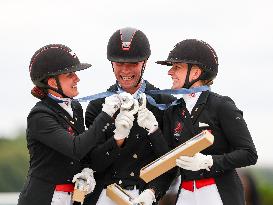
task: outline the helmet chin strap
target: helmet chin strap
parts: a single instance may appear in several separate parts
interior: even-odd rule
[[[138,81],[137,82],[135,86],[136,88],[138,86],[142,79],[142,77],[144,73],[146,65],[147,60],[145,60],[142,66],[141,73],[141,74]]]
[[[59,77],[57,76],[52,77],[55,79],[57,86],[57,88],[54,88],[48,85],[45,86],[45,88],[52,90],[58,93],[59,94],[64,98],[70,98],[71,100],[71,97],[69,97],[63,93],[63,92],[59,79]]]
[[[47,95],[48,91],[47,91],[48,89],[53,91],[59,94],[64,98],[68,98],[72,99],[73,98],[69,97],[63,93],[63,91],[60,83],[59,78],[58,76],[52,76],[52,78],[54,78],[56,82],[57,86],[57,88],[51,87],[50,84],[49,86],[47,82],[48,78],[43,80],[39,82],[40,83],[35,85],[37,86],[45,92],[43,93],[46,93]]]
[[[114,74],[114,69],[113,62],[111,60],[112,70]]]
[[[194,83],[189,82],[190,72],[193,65],[191,64],[187,64],[187,72],[185,80],[185,82],[182,88],[184,88],[189,89],[192,85]]]
[[[53,77],[55,78],[57,84],[57,88],[56,92],[60,94],[61,95],[63,96],[61,97],[67,98],[72,98],[67,96],[68,95],[65,95],[61,86],[60,81],[58,76]]]
[[[187,66],[188,64],[186,79],[185,77],[185,82],[182,88],[184,88],[189,89],[195,82],[199,81],[202,75],[202,73],[197,79],[190,81],[189,82],[190,73],[193,66],[193,64],[189,64],[188,62]]]

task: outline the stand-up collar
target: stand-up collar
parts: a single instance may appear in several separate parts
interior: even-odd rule
[[[72,99],[70,98],[63,98],[55,96],[51,94],[48,94],[48,96],[59,104],[63,109],[67,111],[72,118],[73,118],[73,112],[71,104],[72,103]]]

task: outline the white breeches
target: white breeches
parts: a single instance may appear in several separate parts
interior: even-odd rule
[[[118,205],[108,197],[106,195],[106,189],[103,189],[103,190],[100,195],[96,205]],[[134,198],[138,196],[139,196],[139,190],[135,188],[134,190],[124,190],[128,193]]]
[[[176,205],[223,205],[222,201],[220,196],[216,185],[214,184],[206,186],[198,189],[196,187],[195,190],[193,192],[182,188],[177,201]]]
[[[70,192],[54,191],[54,193],[52,199],[51,205],[72,205],[72,194]]]

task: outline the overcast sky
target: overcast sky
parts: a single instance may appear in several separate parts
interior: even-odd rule
[[[219,73],[212,87],[212,91],[229,96],[235,101],[238,108],[244,111],[244,116],[250,130],[259,155],[258,165],[273,165],[272,154],[273,135],[271,129],[273,125],[272,91],[273,63],[273,4],[271,0],[231,0],[227,1],[211,0],[188,1],[178,0],[159,1],[139,0],[132,1],[128,0],[43,0],[0,0],[0,37],[1,101],[0,112],[1,116],[0,131],[0,136],[12,136],[25,128],[27,115],[37,101],[30,93],[32,83],[29,76],[28,67],[30,59],[36,50],[47,44],[54,43],[61,43],[70,47],[77,55],[81,62],[87,62],[93,65],[91,69],[79,72],[80,81],[79,85],[80,97],[104,91],[115,81],[111,66],[106,57],[106,48],[108,40],[114,31],[120,28],[129,26],[138,28],[146,34],[150,41],[152,53],[145,71],[144,78],[148,80],[161,89],[170,88],[171,80],[167,74],[168,68],[154,63],[155,61],[166,59],[169,52],[177,42],[190,38],[196,38],[208,42],[217,52],[219,59]]]

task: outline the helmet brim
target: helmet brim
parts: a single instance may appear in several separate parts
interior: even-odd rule
[[[166,60],[164,61],[156,61],[155,63],[163,65],[172,66],[174,62]]]
[[[198,65],[202,66],[202,64],[196,61],[186,60],[166,60],[164,61],[156,61],[157,65],[158,64],[164,65],[171,66],[176,63],[184,63]]]
[[[147,58],[108,58],[108,60],[112,62],[123,63],[136,63],[148,60]]]
[[[64,69],[62,69],[58,71],[51,74],[51,76],[53,76],[63,74],[74,72],[86,69],[92,66],[91,64],[85,63],[81,63]]]
[[[184,60],[167,60],[163,61],[156,61],[157,65],[158,64],[164,65],[171,66],[176,63],[191,63],[191,62]]]

